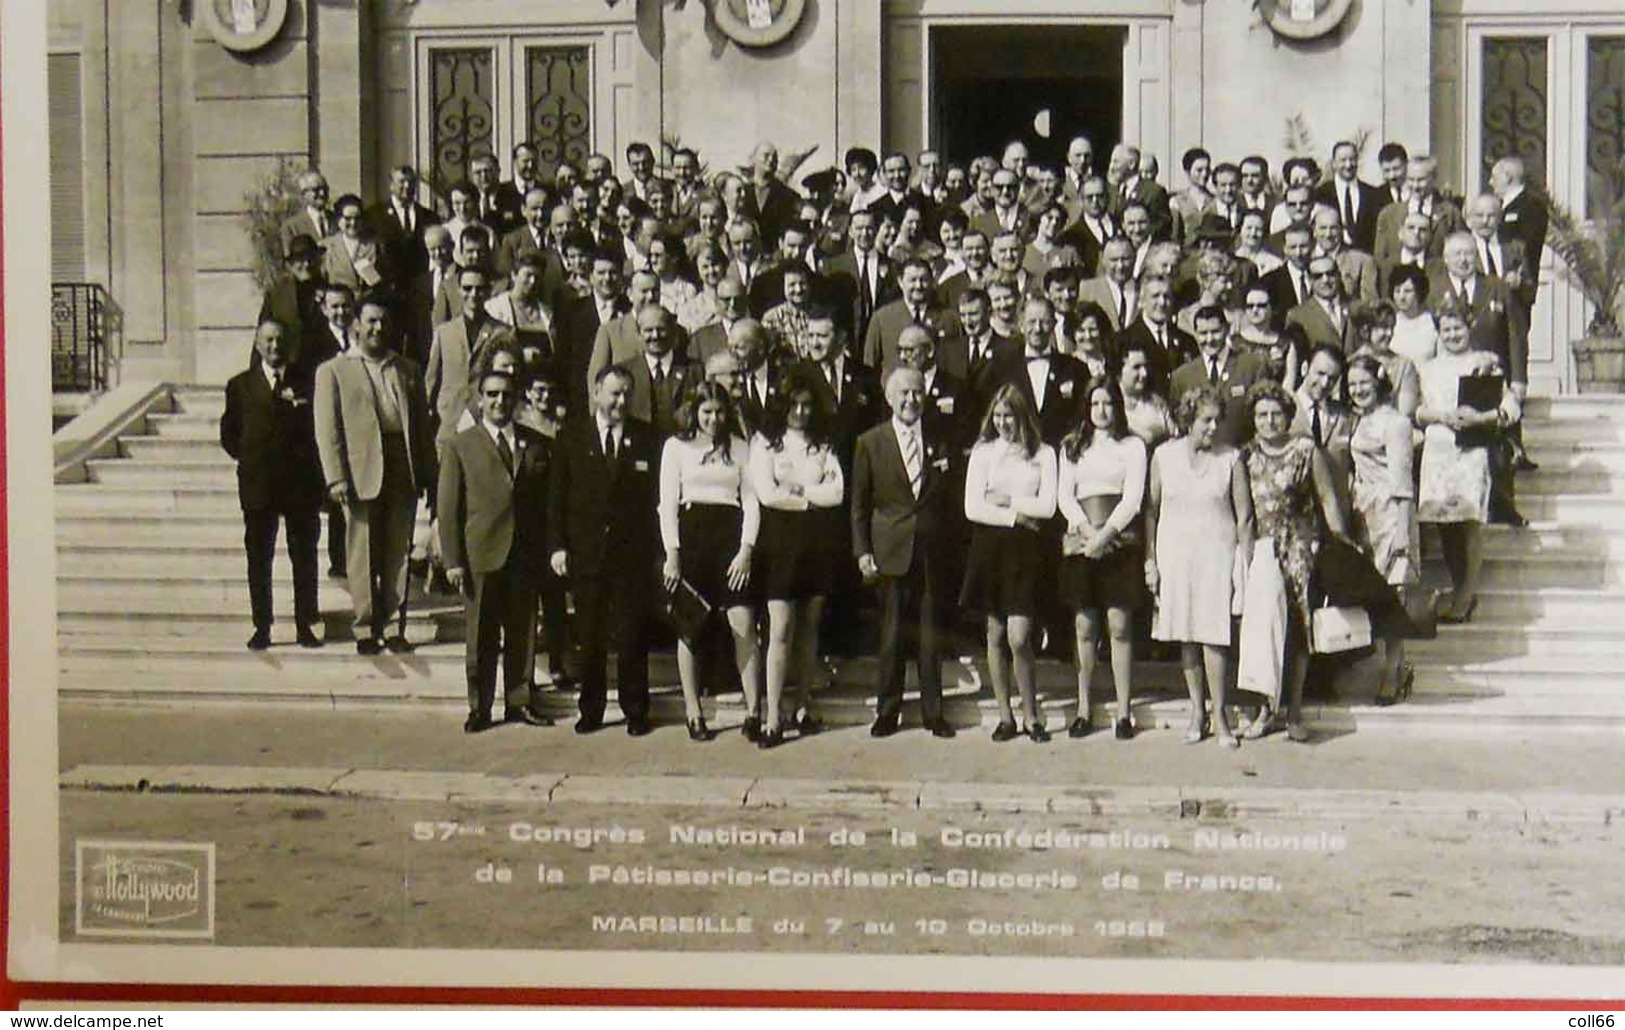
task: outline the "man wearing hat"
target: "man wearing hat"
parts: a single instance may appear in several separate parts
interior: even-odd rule
[[[296,234],[289,239],[283,250],[284,271],[272,283],[264,295],[257,322],[276,321],[285,328],[284,349],[293,355],[292,361],[299,364],[301,345],[313,330],[319,330],[324,321],[321,309],[322,271],[322,247],[308,234]],[[249,368],[258,368],[261,360],[259,348],[255,346],[248,362]],[[313,373],[313,366],[304,371]]]

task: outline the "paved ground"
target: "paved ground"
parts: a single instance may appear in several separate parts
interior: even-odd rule
[[[218,944],[606,949],[1531,963],[1625,965],[1625,883],[1617,876],[1625,787],[1617,732],[1494,737],[1346,734],[1299,746],[1277,737],[1232,751],[1180,744],[1177,732],[995,745],[979,732],[940,742],[914,730],[882,742],[843,728],[763,754],[734,734],[696,745],[676,726],[633,741],[617,727],[584,739],[567,729],[507,728],[468,738],[451,712],[67,706],[61,712],[63,936],[73,937],[72,844],[77,838],[211,840],[218,851]]]

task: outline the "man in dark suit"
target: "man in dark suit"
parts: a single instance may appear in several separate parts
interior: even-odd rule
[[[779,153],[772,143],[764,141],[757,145],[752,156],[751,180],[740,193],[740,209],[736,214],[755,222],[760,231],[762,247],[770,251],[777,247],[779,237],[785,227],[798,217],[800,201],[799,194],[778,179]]]
[[[1198,310],[1194,317],[1195,335],[1199,355],[1174,371],[1171,387],[1171,402],[1176,407],[1184,394],[1204,383],[1211,384],[1220,391],[1223,405],[1221,420],[1216,432],[1216,441],[1237,446],[1250,436],[1250,420],[1245,401],[1248,388],[1268,375],[1262,356],[1255,351],[1239,352],[1229,344],[1228,318],[1220,305],[1208,305]]]
[[[543,261],[541,281],[542,296],[549,300],[566,278],[562,256],[556,248],[557,241],[550,233],[550,213],[545,189],[535,188],[526,195],[521,213],[522,224],[502,237],[497,247],[495,262],[497,270],[504,274],[511,274],[519,259],[528,254],[536,254]]]
[[[1111,211],[1119,215],[1133,203],[1145,206],[1150,220],[1150,238],[1154,241],[1172,240],[1174,233],[1174,224],[1167,191],[1160,185],[1139,175],[1140,153],[1137,147],[1127,144],[1120,144],[1113,149],[1109,159],[1106,177],[1110,190]]]
[[[853,339],[865,339],[873,313],[901,294],[892,261],[876,249],[878,218],[872,211],[862,210],[852,214],[848,232],[851,243],[850,249],[830,259],[824,267],[831,284],[832,303],[841,307],[840,316]]]
[[[1463,230],[1466,226],[1459,207],[1437,189],[1437,162],[1430,156],[1411,157],[1407,163],[1405,181],[1407,197],[1404,203],[1388,205],[1379,215],[1373,254],[1380,264],[1393,259],[1400,247],[1400,229],[1409,213],[1418,213],[1427,216],[1429,226],[1425,249],[1430,258],[1437,258],[1441,253],[1445,238],[1452,233]]]
[[[435,327],[434,314],[435,302],[443,290],[450,291],[456,289],[457,265],[455,261],[456,248],[450,233],[443,224],[435,224],[426,229],[423,240],[428,259],[405,282],[400,295],[398,315],[404,338],[403,353],[422,364],[426,365]]]
[[[1061,242],[1073,246],[1078,253],[1080,266],[1084,271],[1084,279],[1099,274],[1100,257],[1107,241],[1117,234],[1116,225],[1108,204],[1109,187],[1104,177],[1092,175],[1084,179],[1079,191],[1076,212],[1071,223],[1061,236]]]
[[[734,326],[749,317],[748,302],[743,287],[731,276],[724,276],[715,287],[717,319],[693,331],[690,343],[689,357],[703,365],[712,355],[729,350],[729,339]]]
[[[607,699],[606,654],[612,637],[617,643],[617,690],[629,735],[642,736],[650,732],[648,680],[649,599],[655,595],[660,542],[656,511],[660,445],[651,427],[627,416],[632,380],[626,369],[611,365],[600,372],[593,386],[592,408],[566,424],[554,450],[548,501],[548,531],[553,572],[568,582],[574,602],[575,636],[581,655],[581,689],[576,733],[591,733],[602,727]]]
[[[912,323],[930,327],[940,337],[954,332],[954,313],[937,306],[932,286],[932,275],[929,264],[922,259],[912,258],[903,264],[901,275],[902,296],[878,309],[869,323],[864,342],[862,358],[864,363],[884,375],[897,364],[897,339],[904,327]],[[964,375],[965,369],[950,369],[956,375]]]
[[[1525,307],[1526,319],[1534,303],[1549,220],[1549,214],[1544,200],[1525,189],[1525,164],[1519,157],[1506,157],[1497,161],[1491,170],[1491,186],[1502,202],[1502,218],[1499,232],[1502,240],[1516,239],[1522,242],[1525,257],[1526,273],[1514,287],[1514,293]]]
[[[965,409],[964,417],[971,426],[977,425],[997,385],[995,371],[1015,348],[1010,339],[995,332],[990,323],[990,305],[986,292],[978,287],[960,294],[957,310],[957,336],[948,343],[966,355],[966,371],[964,379],[964,396],[960,406]]]
[[[1149,367],[1148,391],[1166,398],[1173,371],[1196,354],[1198,348],[1194,337],[1178,328],[1173,319],[1173,296],[1170,281],[1160,278],[1148,278],[1140,289],[1140,317],[1118,337],[1116,352],[1107,356],[1113,367],[1120,365],[1122,352],[1131,346],[1138,346],[1146,353]]]
[[[1004,233],[1014,233],[1024,242],[1032,238],[1034,225],[1031,215],[1021,203],[1021,179],[1015,172],[1006,168],[1002,168],[993,174],[994,201],[992,209],[971,218],[970,230],[982,233],[991,239]]]
[[[469,711],[463,731],[475,734],[491,727],[499,655],[505,690],[505,722],[549,726],[552,721],[533,707],[531,668],[538,589],[545,564],[545,523],[550,441],[540,434],[513,421],[519,386],[512,375],[490,372],[477,384],[480,421],[452,437],[442,448],[436,510],[443,558],[450,585],[465,597],[466,669]]]
[[[300,234],[292,237],[284,251],[284,261],[287,271],[275,279],[263,297],[258,322],[277,321],[283,328],[283,349],[306,371],[308,380],[319,362],[311,363],[305,353],[307,340],[320,329],[325,320],[322,311],[322,249],[312,237]],[[257,342],[251,352],[248,368],[258,368],[262,359]]]
[[[782,366],[774,357],[769,334],[760,323],[752,319],[740,319],[729,332],[728,350],[736,360],[739,384],[739,404],[743,423],[754,431],[764,426],[768,412],[774,403],[782,376]]]
[[[428,251],[425,241],[425,233],[430,227],[441,223],[441,217],[431,209],[417,202],[418,178],[415,169],[409,165],[400,165],[392,170],[388,198],[368,211],[367,219],[377,240],[386,253],[389,267],[399,270],[419,270],[428,262]]]
[[[1287,314],[1310,297],[1309,263],[1313,252],[1313,233],[1308,226],[1289,228],[1284,234],[1283,247],[1284,264],[1261,277],[1259,282],[1270,294],[1274,323],[1277,328],[1283,325]]]
[[[499,209],[503,211],[505,219],[515,225],[521,220],[525,199],[529,193],[538,188],[545,189],[539,170],[539,154],[535,145],[528,141],[521,141],[512,148],[510,165],[513,178],[498,183],[495,192]]]
[[[314,432],[311,378],[290,363],[294,355],[289,332],[276,321],[262,321],[256,330],[255,343],[262,360],[259,367],[238,374],[227,383],[225,410],[220,423],[220,442],[225,451],[236,460],[239,500],[243,514],[253,632],[246,646],[257,651],[269,648],[273,613],[271,576],[279,523],[286,522],[289,557],[293,573],[297,638],[301,646],[315,648],[323,643],[312,630],[319,617],[317,590],[319,516],[324,494]]]
[[[519,209],[504,202],[500,185],[500,172],[498,162],[494,155],[482,155],[474,158],[470,165],[470,178],[476,190],[476,218],[490,228],[497,240],[518,226],[521,222]]]
[[[595,341],[602,327],[621,318],[629,309],[622,291],[621,258],[612,252],[596,251],[592,257],[589,276],[592,295],[567,303],[558,314],[556,354],[558,380],[565,393],[569,410],[576,413],[587,410],[590,395],[588,369]]]
[[[870,732],[873,737],[887,737],[899,729],[906,657],[905,635],[912,632],[919,680],[922,726],[938,738],[951,738],[955,732],[943,716],[938,632],[944,621],[941,607],[952,588],[944,575],[949,563],[947,526],[953,507],[963,501],[947,488],[955,451],[924,418],[925,380],[920,371],[908,366],[896,368],[886,378],[886,397],[893,417],[866,432],[857,439],[850,496],[853,549],[861,576],[877,584],[881,607],[877,715]]]
[[[1373,251],[1378,217],[1388,200],[1386,191],[1358,179],[1358,153],[1352,141],[1343,140],[1334,144],[1331,159],[1332,177],[1315,188],[1313,195],[1314,202],[1333,208],[1340,216],[1345,245],[1370,255]]]
[[[388,309],[379,299],[365,299],[360,305],[356,322],[356,343],[350,352],[327,361],[316,372],[315,419],[318,450],[330,500],[344,506],[347,526],[348,580],[355,610],[354,629],[358,654],[376,655],[386,647],[394,653],[412,650],[405,638],[395,635],[383,640],[385,627],[401,605],[406,588],[407,560],[412,540],[418,493],[432,476],[433,456],[422,378],[415,363],[390,351],[386,336]]]
[[[1054,304],[1043,296],[1030,296],[1023,305],[1021,317],[1022,349],[1006,358],[998,373],[998,382],[1012,384],[1025,395],[1038,421],[1043,442],[1055,447],[1076,425],[1083,409],[1085,388],[1089,378],[1088,369],[1081,361],[1054,351]]]
[[[909,158],[901,152],[894,152],[885,157],[881,165],[881,176],[885,191],[867,207],[880,218],[889,218],[900,225],[904,209],[912,205],[919,206],[927,227],[934,224],[935,203],[910,185],[911,167]]]
[[[642,353],[623,362],[631,374],[633,386],[627,402],[629,417],[652,425],[662,443],[678,431],[676,416],[684,397],[703,377],[702,367],[685,356],[674,352],[676,341],[676,322],[670,312],[655,302],[644,306],[635,313],[635,324],[643,345]]]

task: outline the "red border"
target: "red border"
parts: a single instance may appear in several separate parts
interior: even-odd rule
[[[878,1008],[996,1010],[1199,1010],[1358,1011],[1371,1009],[1429,1011],[1613,1010],[1619,999],[1397,999],[1350,997],[1034,994],[743,990],[454,988],[125,984],[96,984],[13,981],[9,978],[9,932],[0,932],[0,1006],[15,1011],[24,1000],[49,999],[91,1002],[124,1001],[150,1003],[242,1003],[261,1006],[289,1004],[444,1006],[598,1006],[706,1008],[800,1008],[811,1009]],[[9,508],[4,503],[7,485],[5,364],[4,293],[0,290],[0,676],[4,676],[7,704],[0,705],[0,879],[9,885],[0,892],[0,931],[9,929],[10,871],[9,630]],[[4,282],[4,220],[0,217],[0,283]],[[0,119],[0,155],[4,155],[4,126]],[[4,196],[4,173],[0,164],[0,197]]]

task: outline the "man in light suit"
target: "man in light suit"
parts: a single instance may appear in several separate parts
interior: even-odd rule
[[[386,336],[388,309],[380,299],[368,298],[361,302],[356,323],[356,348],[330,360],[316,370],[315,419],[318,448],[329,497],[346,508],[348,577],[355,612],[354,627],[358,653],[365,655],[412,650],[399,634],[384,640],[385,626],[403,602],[419,490],[432,476],[433,456],[422,380],[416,363],[391,353]]]
[[[271,574],[279,523],[286,522],[293,577],[297,639],[301,646],[313,648],[323,645],[312,629],[319,618],[317,587],[319,517],[324,493],[312,419],[312,385],[310,375],[291,364],[295,354],[292,333],[274,320],[261,321],[254,336],[261,364],[233,377],[226,386],[226,407],[219,426],[222,448],[237,461],[238,494],[244,521],[253,633],[246,646],[257,651],[269,648],[273,615]]]
[[[279,228],[279,237],[283,250],[287,251],[296,236],[304,235],[318,241],[323,239],[336,230],[336,224],[329,206],[329,186],[324,176],[318,171],[311,169],[300,175],[297,182],[302,202],[301,210],[284,221]]]
[[[1194,320],[1196,342],[1200,354],[1174,371],[1170,392],[1171,404],[1177,407],[1184,394],[1204,383],[1214,385],[1222,395],[1223,410],[1215,441],[1238,446],[1250,436],[1250,419],[1245,402],[1248,388],[1268,375],[1263,358],[1255,351],[1239,352],[1229,344],[1229,323],[1223,308],[1218,305],[1209,305],[1197,310]]]
[[[1347,304],[1343,295],[1341,273],[1334,258],[1322,254],[1310,259],[1309,270],[1311,296],[1288,312],[1285,322],[1287,330],[1295,326],[1309,348],[1321,343],[1334,346],[1351,355],[1358,346],[1352,321],[1348,317]]]
[[[1316,254],[1332,257],[1340,273],[1344,295],[1351,300],[1373,301],[1377,299],[1377,271],[1375,261],[1368,254],[1344,245],[1345,230],[1339,214],[1330,206],[1316,206],[1311,222]]]
[[[636,313],[649,304],[659,304],[660,280],[651,272],[641,271],[631,275],[627,295],[630,306],[624,315],[600,326],[594,338],[586,371],[589,384],[597,381],[598,374],[609,365],[621,365],[643,353],[643,340],[636,321]],[[686,351],[686,346],[678,348]]]
[[[881,611],[877,716],[870,732],[873,737],[888,737],[899,729],[906,663],[905,634],[913,634],[919,680],[922,726],[938,738],[956,735],[942,714],[941,665],[937,640],[949,587],[944,575],[949,559],[944,547],[952,538],[947,526],[957,499],[946,487],[951,481],[953,450],[923,419],[925,384],[923,373],[906,365],[892,370],[885,380],[885,394],[893,416],[857,439],[850,497],[853,546],[860,574],[879,588]],[[917,326],[909,332],[917,336],[924,332]]]
[[[1102,275],[1080,282],[1078,304],[1092,303],[1105,312],[1115,333],[1132,324],[1137,315],[1138,289],[1132,276],[1135,257],[1135,245],[1125,237],[1117,236],[1107,242],[1102,255]]]
[[[452,437],[442,448],[437,507],[442,552],[450,584],[465,597],[466,661],[469,712],[463,731],[475,734],[491,727],[499,655],[502,663],[505,694],[504,722],[551,726],[552,720],[535,709],[532,694],[531,667],[538,588],[545,565],[545,523],[550,442],[542,435],[513,421],[519,388],[513,376],[489,371],[478,384],[480,421]]]
[[[489,296],[489,275],[483,268],[469,267],[458,271],[459,286],[464,297],[463,314],[436,327],[425,373],[427,401],[437,426],[434,436],[437,445],[443,445],[458,433],[458,422],[469,406],[469,378],[481,354],[510,335],[504,326],[487,316],[485,306]]]
[[[334,203],[334,214],[337,230],[323,241],[323,269],[326,282],[347,285],[358,294],[387,292],[395,287],[393,270],[389,258],[366,222],[362,200],[353,194],[345,194]]]

